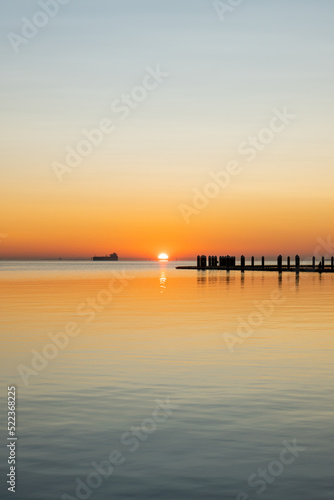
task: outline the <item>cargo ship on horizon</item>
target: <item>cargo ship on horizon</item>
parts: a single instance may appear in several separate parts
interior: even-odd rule
[[[118,255],[115,253],[113,253],[108,255],[102,256],[95,256],[91,259],[94,261],[118,261]]]

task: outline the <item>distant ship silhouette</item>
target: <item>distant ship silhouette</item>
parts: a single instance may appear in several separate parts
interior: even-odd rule
[[[110,254],[105,256],[95,256],[91,259],[94,261],[118,261],[118,255],[115,253]]]

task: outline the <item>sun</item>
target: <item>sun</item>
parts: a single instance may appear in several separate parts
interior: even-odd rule
[[[161,253],[158,257],[159,260],[168,260],[169,257],[168,256],[166,253]]]

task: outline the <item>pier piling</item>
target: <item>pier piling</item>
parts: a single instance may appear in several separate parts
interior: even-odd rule
[[[300,259],[299,255],[296,255],[295,258],[295,267],[296,273],[299,273],[300,269]]]
[[[279,255],[277,259],[277,265],[279,274],[280,273],[282,272],[282,267],[283,259],[282,255]]]

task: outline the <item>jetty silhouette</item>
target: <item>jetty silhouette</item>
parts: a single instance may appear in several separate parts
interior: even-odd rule
[[[293,261],[289,256],[284,263],[282,255],[277,256],[277,264],[266,264],[266,259],[263,255],[260,262],[256,262],[254,256],[251,256],[250,263],[246,263],[246,258],[243,254],[237,264],[235,256],[215,256],[197,255],[197,266],[179,266],[175,269],[210,270],[240,271],[242,272],[249,271],[286,272],[293,272],[297,273],[304,272],[333,273],[334,271],[334,257],[330,257],[330,263],[327,265],[325,257],[322,257],[318,264],[316,257],[312,257],[312,263],[302,263],[299,255],[296,255]]]

